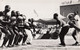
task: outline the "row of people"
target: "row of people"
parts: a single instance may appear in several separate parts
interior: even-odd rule
[[[21,41],[22,39],[22,45],[24,45],[28,36],[26,33],[26,29],[29,30],[30,30],[30,28],[26,23],[25,21],[26,19],[24,15],[19,13],[19,11],[13,11],[15,10],[11,11],[11,15],[8,15],[9,10],[10,12],[11,7],[8,5],[6,5],[4,11],[0,11],[0,31],[1,29],[0,33],[1,31],[0,36],[1,36],[3,32],[5,35],[5,36],[3,40],[3,42],[1,46],[1,47],[6,46],[7,41],[8,43],[7,47],[16,46],[14,45],[19,45],[19,44]],[[30,44],[29,42],[28,44]]]

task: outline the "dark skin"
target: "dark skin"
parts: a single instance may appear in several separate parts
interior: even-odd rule
[[[58,18],[57,14],[54,19],[56,19],[57,23],[56,24],[56,28],[58,28],[62,27],[62,26],[59,19]],[[58,25],[60,26],[57,26]]]
[[[80,27],[79,29],[75,24],[75,21],[78,21],[73,18],[75,17],[70,17],[72,18],[69,18],[71,22],[69,22],[69,25],[73,27],[77,30],[80,31]],[[75,16],[75,15],[74,14],[74,16]]]
[[[5,10],[3,12],[3,16],[6,16],[3,18],[8,18],[10,17],[6,14],[10,11],[10,8],[8,4],[6,7],[5,5]],[[7,24],[11,23],[10,22],[10,18],[9,20],[5,19],[4,19],[0,22]],[[6,20],[7,20],[7,21],[6,22]]]
[[[4,23],[9,24],[10,22],[10,20],[7,21],[3,20],[1,21]],[[5,14],[7,14],[6,12]]]
[[[3,43],[1,47],[5,46],[10,37],[10,34],[7,30],[7,28],[9,28],[8,24],[10,23],[9,15],[7,14],[10,10],[10,8],[8,4],[7,6],[6,4],[5,9],[3,12],[3,16],[2,14],[3,18],[2,20],[1,20],[3,28],[0,30],[5,33],[6,37],[5,35]]]
[[[75,39],[77,39],[75,35],[76,35],[76,30],[80,31],[80,27],[79,29],[75,24],[75,22],[79,21],[74,19],[75,15],[77,14],[74,14],[74,16],[69,16],[70,21],[69,22],[70,28],[75,28],[74,32],[73,32],[72,36],[76,42],[72,45],[77,45],[78,43],[79,42]]]

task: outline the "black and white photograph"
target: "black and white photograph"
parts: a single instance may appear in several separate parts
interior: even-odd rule
[[[80,0],[0,0],[0,50],[80,50]]]

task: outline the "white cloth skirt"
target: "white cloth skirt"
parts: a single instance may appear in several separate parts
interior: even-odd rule
[[[28,35],[27,39],[28,40],[26,41],[31,43],[33,38],[31,31],[26,29],[27,30],[25,30],[27,35]]]

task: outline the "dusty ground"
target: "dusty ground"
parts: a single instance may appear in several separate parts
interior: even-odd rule
[[[58,46],[59,42],[59,39],[56,40],[52,39],[43,39],[33,40],[32,45],[26,45],[22,46],[22,45],[14,47],[8,48],[0,48],[0,50],[80,50],[80,46],[72,46],[70,45],[74,43],[74,42],[73,38],[70,36],[66,36],[65,40],[66,44],[66,46],[64,47],[60,47]],[[1,41],[1,40],[0,39],[0,41]],[[0,45],[1,45],[1,44],[0,43]]]

